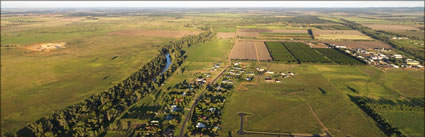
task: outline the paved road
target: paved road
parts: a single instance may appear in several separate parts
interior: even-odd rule
[[[185,132],[187,122],[191,119],[193,112],[197,104],[202,97],[203,95],[206,91],[206,85],[205,88],[201,90],[201,93],[197,96],[195,101],[192,105],[190,110],[189,113],[186,114],[185,119],[180,129],[180,133],[179,137],[183,137],[184,135],[184,130]],[[216,82],[216,80],[231,66],[227,66],[219,75],[215,77],[213,81],[210,83],[212,84]]]

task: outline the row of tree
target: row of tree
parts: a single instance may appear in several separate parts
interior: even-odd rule
[[[8,134],[10,136],[86,136],[96,136],[103,132],[105,128],[127,109],[127,108],[141,99],[147,94],[155,91],[183,62],[186,57],[183,48],[189,47],[195,44],[207,41],[213,37],[215,33],[208,31],[195,36],[187,36],[177,41],[173,41],[166,44],[160,50],[160,54],[148,63],[144,65],[136,72],[132,74],[126,79],[104,92],[92,96],[82,102],[57,111],[36,121],[29,124],[14,135]],[[167,64],[167,58],[168,54],[172,62],[166,72],[163,71]]]
[[[399,129],[392,126],[389,121],[383,118],[379,112],[378,108],[372,107],[367,103],[370,103],[367,98],[358,97],[350,96],[349,94],[350,99],[356,104],[367,114],[373,119],[377,122],[378,127],[387,135],[393,137],[406,137],[407,134],[403,131]]]

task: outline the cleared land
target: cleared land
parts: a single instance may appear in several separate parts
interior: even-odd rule
[[[367,49],[380,48],[392,48],[391,46],[382,42],[378,41],[325,41],[323,42],[339,45],[346,46],[348,48],[363,48]]]
[[[313,30],[313,34],[315,38],[315,39],[324,40],[371,40],[373,39],[365,35],[358,31],[354,30]]]
[[[310,35],[308,34],[306,29],[302,30],[289,30],[271,29],[238,29],[237,32],[237,36],[243,39],[250,39],[269,40],[283,40],[300,39],[304,40],[309,39],[311,39]]]
[[[246,42],[238,41],[240,42],[236,42],[231,52],[230,57],[231,59],[242,60],[263,60],[261,61],[268,60],[272,60],[271,56],[269,54],[267,49],[264,44],[265,43],[259,42]]]

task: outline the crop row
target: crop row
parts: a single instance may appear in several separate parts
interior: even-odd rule
[[[267,48],[273,59],[273,60],[278,61],[282,61],[286,63],[298,63],[298,60],[293,56],[292,55],[280,42],[265,42],[267,46]]]
[[[345,54],[340,51],[334,50],[336,49],[322,48],[317,48],[319,49],[315,49],[336,63],[345,65],[349,65],[364,64],[358,60],[355,59]]]
[[[332,61],[331,61],[321,54],[314,49],[302,43],[292,42],[284,42],[283,44],[289,51],[293,55],[302,63],[332,63]]]

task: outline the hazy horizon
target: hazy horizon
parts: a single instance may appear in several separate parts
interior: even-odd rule
[[[18,8],[16,9],[25,8],[268,8],[336,8],[380,8],[415,7],[424,7],[424,1],[1,1],[1,8]]]

